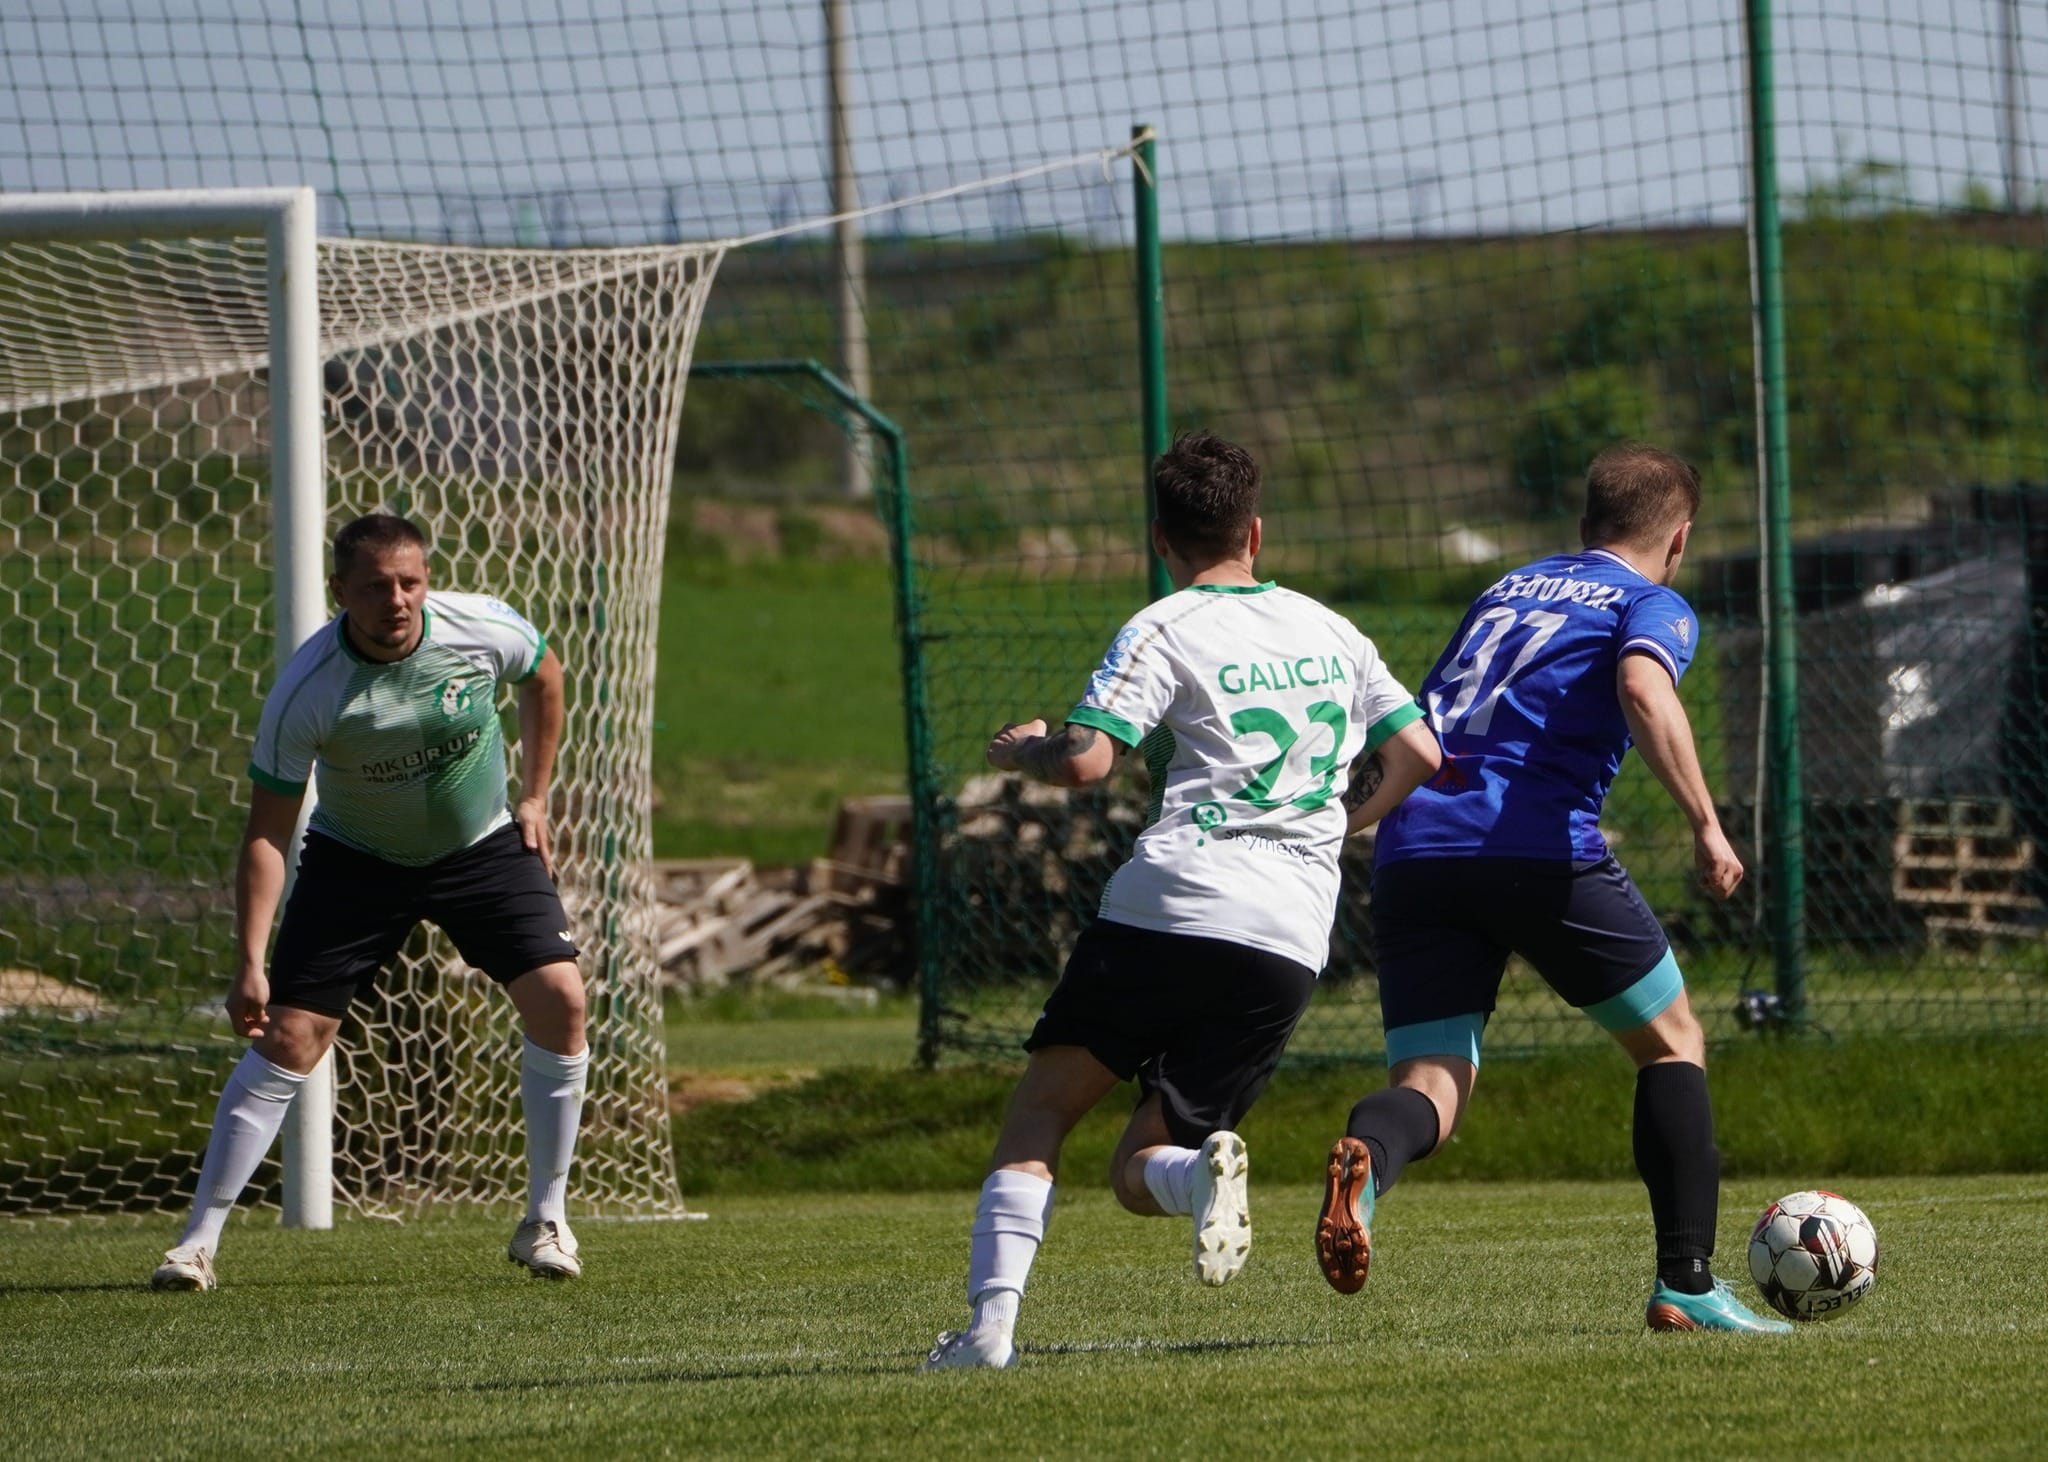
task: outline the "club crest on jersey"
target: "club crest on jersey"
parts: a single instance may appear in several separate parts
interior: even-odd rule
[[[1681,617],[1677,620],[1668,622],[1669,627],[1681,645],[1690,645],[1691,627],[1689,618]]]
[[[471,709],[474,677],[455,676],[443,681],[437,688],[437,696],[441,713],[451,720]]]

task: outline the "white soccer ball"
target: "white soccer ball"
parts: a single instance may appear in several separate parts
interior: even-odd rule
[[[1880,1250],[1873,1225],[1858,1207],[1840,1195],[1822,1189],[1790,1193],[1767,1207],[1753,1229],[1747,1253],[1751,1275],[1766,1301],[1779,1313],[1797,1322],[1834,1319],[1861,1300],[1873,1285]]]

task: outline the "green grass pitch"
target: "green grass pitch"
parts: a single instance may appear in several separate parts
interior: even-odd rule
[[[1382,1204],[1373,1279],[1359,1297],[1335,1296],[1317,1274],[1306,1240],[1319,1195],[1304,1185],[1256,1188],[1256,1249],[1238,1282],[1211,1292],[1188,1277],[1185,1222],[1130,1219],[1090,1182],[1063,1193],[1023,1311],[1021,1366],[1008,1374],[914,1374],[935,1330],[961,1321],[969,1194],[719,1198],[702,1224],[584,1223],[585,1282],[560,1286],[527,1280],[501,1257],[508,1221],[460,1216],[398,1227],[348,1220],[330,1234],[284,1234],[261,1215],[231,1228],[218,1293],[156,1296],[138,1285],[174,1227],[167,1219],[19,1225],[0,1249],[0,1392],[12,1450],[47,1457],[354,1455],[622,1456],[1653,1456],[2018,1455],[2039,1444],[2048,1415],[2048,1334],[2038,1256],[2048,1244],[2048,1187],[2038,1175],[1847,1183],[1875,1220],[1884,1247],[1877,1287],[1849,1316],[1778,1339],[1644,1334],[1646,1215],[1635,1184],[1420,1184]],[[1720,1269],[1738,1275],[1748,1218],[1792,1179],[1730,1183],[1724,1195]]]

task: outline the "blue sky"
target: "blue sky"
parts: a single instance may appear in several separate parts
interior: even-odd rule
[[[859,168],[871,202],[1121,141],[1135,119],[1159,126],[1167,228],[1183,236],[1257,237],[1525,230],[1739,220],[1744,192],[1740,0],[1403,0],[1379,5],[1307,0],[853,0]],[[821,6],[609,0],[422,5],[408,1],[78,0],[58,10],[26,0],[0,0],[0,189],[311,183],[325,196],[329,224],[363,232],[588,242],[739,233],[826,210]],[[2000,0],[1795,0],[1777,6],[1780,146],[1788,193],[1867,157],[1903,165],[1905,189],[1923,200],[1953,200],[1972,178],[1997,188]],[[903,226],[924,233],[1020,226],[1118,230],[1127,183],[1080,174],[910,213]],[[2028,0],[2022,7],[2024,176],[2048,179],[2048,6]]]

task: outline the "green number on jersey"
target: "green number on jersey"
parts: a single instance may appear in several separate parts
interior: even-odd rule
[[[1295,799],[1293,805],[1312,811],[1321,808],[1333,794],[1336,767],[1347,724],[1347,715],[1344,707],[1330,700],[1312,704],[1308,709],[1309,720],[1329,727],[1332,734],[1329,749],[1310,760],[1309,771],[1311,776],[1320,775],[1323,779],[1319,786]]]
[[[1258,769],[1252,780],[1231,796],[1264,810],[1281,804],[1271,793],[1290,751],[1302,736],[1283,712],[1269,707],[1252,707],[1232,714],[1230,726],[1238,736],[1264,735],[1275,743],[1276,755]],[[1329,750],[1310,759],[1309,775],[1323,777],[1320,786],[1291,800],[1291,805],[1313,811],[1324,805],[1332,794],[1335,771],[1347,721],[1345,709],[1337,702],[1321,701],[1309,706],[1307,714],[1311,723],[1328,726],[1333,734]]]

